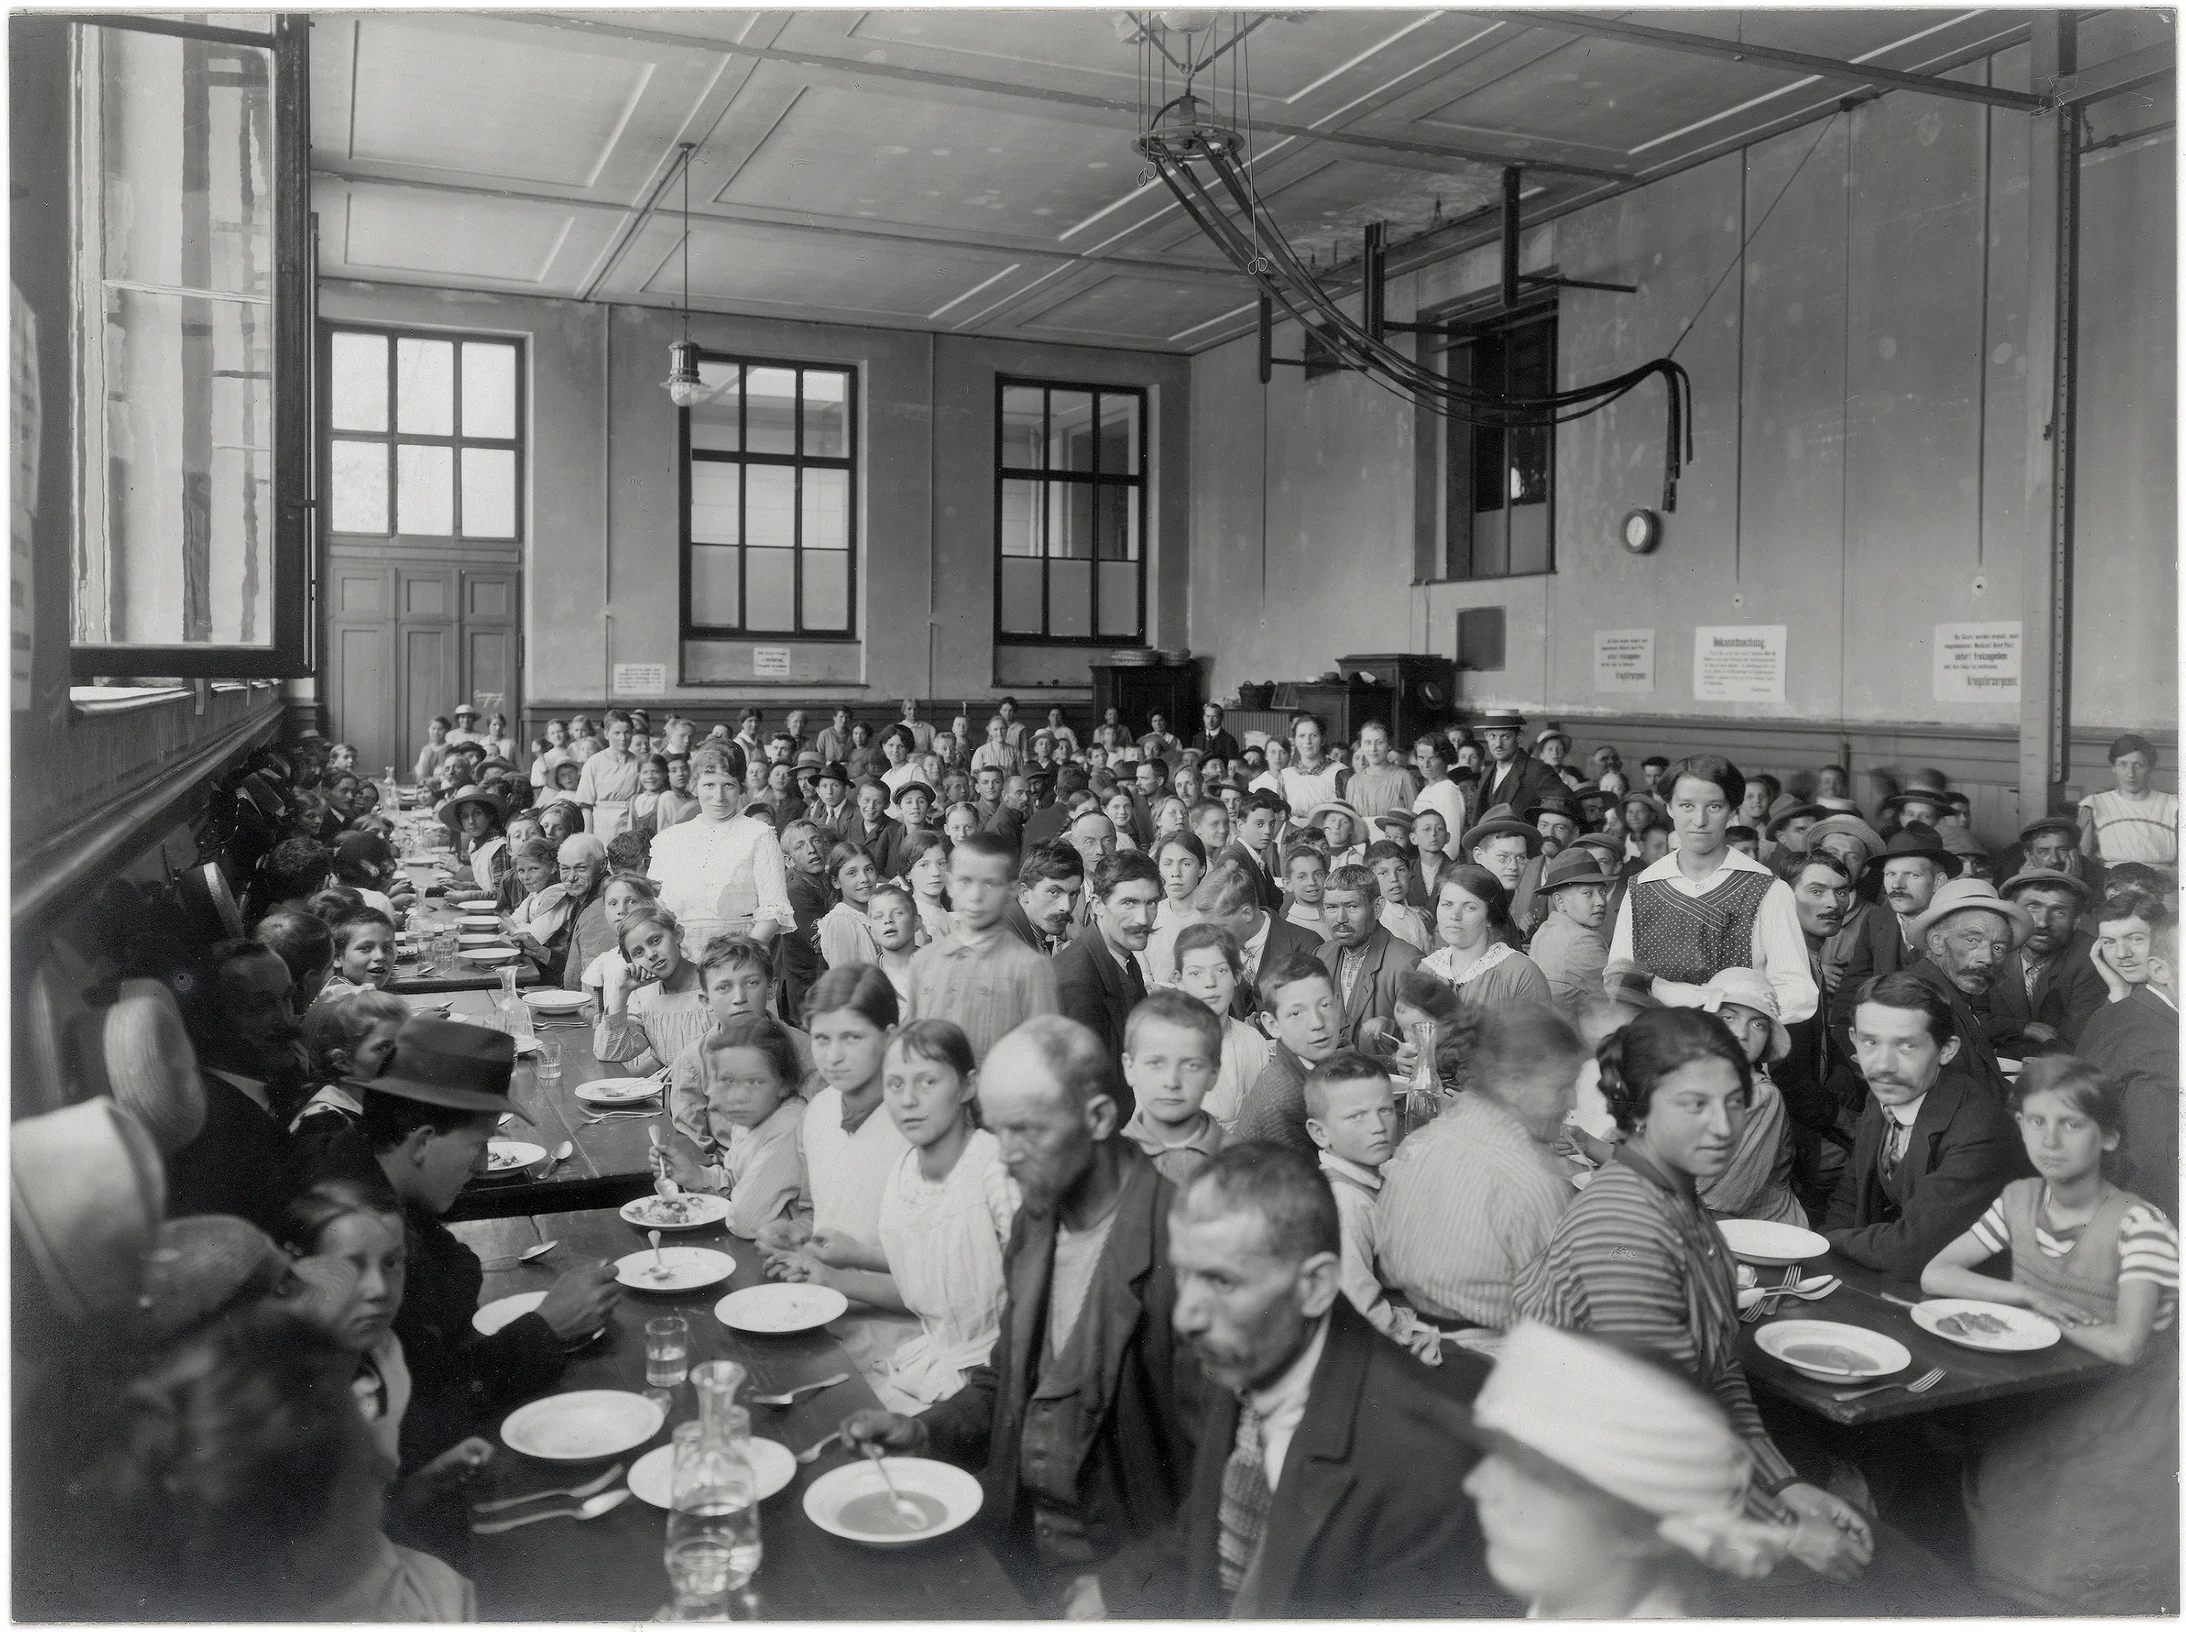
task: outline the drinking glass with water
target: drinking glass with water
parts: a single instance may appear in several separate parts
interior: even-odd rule
[[[647,1382],[652,1388],[669,1389],[682,1385],[688,1374],[690,1346],[688,1323],[681,1316],[665,1316],[648,1320],[644,1328],[647,1360]]]

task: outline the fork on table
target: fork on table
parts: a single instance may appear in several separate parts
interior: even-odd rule
[[[1800,1271],[1797,1263],[1786,1267],[1779,1285],[1765,1292],[1739,1317],[1744,1324],[1755,1324],[1773,1313],[1783,1298],[1795,1291],[1800,1281]]]
[[[1943,1368],[1933,1368],[1912,1382],[1890,1382],[1848,1391],[1833,1392],[1832,1399],[1844,1403],[1895,1388],[1903,1388],[1910,1394],[1917,1395],[1927,1392],[1943,1380],[1947,1374]]]

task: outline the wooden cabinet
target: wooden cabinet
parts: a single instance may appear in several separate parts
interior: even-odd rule
[[[1200,731],[1200,710],[1204,695],[1203,673],[1198,662],[1173,665],[1141,666],[1091,664],[1093,687],[1093,724],[1101,723],[1110,707],[1118,711],[1121,721],[1134,739],[1149,730],[1149,716],[1157,710],[1165,714],[1170,732],[1186,743]]]

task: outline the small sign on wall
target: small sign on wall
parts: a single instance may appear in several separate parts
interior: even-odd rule
[[[2020,692],[2022,626],[2019,621],[1937,624],[1934,628],[1933,653],[1933,699],[1938,702],[1994,702],[2017,706]]]
[[[1594,691],[1606,693],[1651,693],[1654,689],[1654,628],[1594,631]]]
[[[616,695],[658,696],[667,690],[665,664],[632,664],[618,663],[613,666],[613,690]]]
[[[1785,684],[1787,625],[1756,625],[1752,626],[1704,626],[1695,628],[1693,687],[1694,701],[1784,703],[1786,695]]]
[[[754,647],[752,653],[752,672],[755,677],[789,677],[791,673],[791,653],[789,648],[775,647]]]

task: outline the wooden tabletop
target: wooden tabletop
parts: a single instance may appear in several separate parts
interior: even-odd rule
[[[1917,1285],[1893,1280],[1834,1253],[1802,1267],[1808,1275],[1826,1273],[1840,1277],[1844,1285],[1815,1301],[1785,1300],[1769,1320],[1741,1327],[1739,1357],[1754,1388],[1788,1400],[1838,1424],[1855,1425],[1922,1415],[1959,1406],[2082,1383],[2116,1371],[2110,1363],[2067,1341],[2029,1353],[1998,1353],[1967,1348],[1924,1331],[1914,1323],[1909,1309],[1887,1300],[1884,1294],[1914,1303],[1924,1297]],[[1912,1354],[1911,1365],[1887,1381],[1910,1383],[1938,1366],[1946,1372],[1942,1381],[1918,1395],[1898,1386],[1846,1402],[1836,1396],[1874,1384],[1826,1383],[1804,1375],[1761,1350],[1756,1335],[1776,1321],[1791,1319],[1835,1321],[1894,1338]],[[1774,1271],[1763,1269],[1763,1284],[1773,1284]]]
[[[416,930],[451,925],[466,911],[495,912],[490,901],[461,906],[451,903],[444,893],[427,894],[443,885],[435,865],[444,864],[456,872],[458,879],[467,883],[469,870],[456,862],[452,851],[423,854],[414,851],[402,864],[418,894],[408,912],[405,928]],[[405,951],[398,960],[396,976],[388,988],[399,995],[440,994],[498,989],[501,966],[476,965],[459,959],[454,965],[438,964],[421,974],[417,957]],[[527,958],[516,961],[518,986],[529,987],[541,984],[540,976]]]
[[[805,1516],[801,1502],[810,1480],[844,1463],[846,1453],[832,1447],[761,1508],[764,1561],[754,1583],[761,1617],[774,1620],[941,1620],[1025,1618],[1032,1612],[973,1527],[915,1546],[873,1550],[825,1534]],[[727,1251],[738,1264],[729,1282],[686,1296],[625,1292],[606,1336],[574,1354],[553,1393],[602,1388],[645,1391],[643,1322],[660,1314],[681,1313],[691,1328],[691,1360],[732,1359],[752,1374],[741,1394],[775,1392],[844,1372],[849,1380],[783,1407],[752,1406],[753,1434],[801,1451],[837,1428],[847,1414],[879,1403],[838,1340],[826,1330],[765,1338],[731,1331],[712,1312],[722,1295],[764,1282],[757,1248],[717,1227],[675,1233],[673,1241]],[[482,1618],[498,1620],[643,1620],[671,1597],[662,1563],[665,1513],[633,1498],[611,1513],[589,1522],[551,1520],[475,1540],[471,1567]],[[609,1210],[482,1221],[458,1226],[457,1233],[489,1262],[545,1239],[562,1243],[541,1261],[486,1277],[485,1300],[548,1287],[560,1272],[587,1258],[617,1258],[645,1248],[645,1236]],[[477,1500],[576,1486],[610,1464],[537,1462],[500,1445],[496,1457],[480,1478]],[[668,1423],[654,1439],[616,1459],[626,1468],[697,1412],[689,1382],[677,1388]]]

